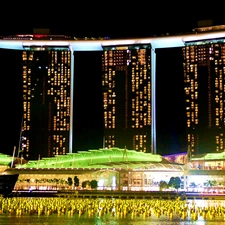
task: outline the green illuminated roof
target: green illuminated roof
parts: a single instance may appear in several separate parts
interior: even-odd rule
[[[134,150],[123,149],[115,148],[109,149],[102,149],[96,150],[80,151],[76,153],[68,153],[67,155],[63,155],[47,158],[43,158],[40,160],[30,161],[26,164],[21,165],[17,165],[17,168],[103,168],[114,167],[114,166],[122,163],[133,162],[158,163],[164,160],[161,155],[149,153],[138,152]]]
[[[9,165],[12,161],[12,157],[8,155],[0,153],[0,165]]]
[[[225,152],[220,152],[222,153],[209,153],[198,155],[195,156],[190,159],[192,161],[197,161],[204,160],[202,161],[211,160],[225,160]]]

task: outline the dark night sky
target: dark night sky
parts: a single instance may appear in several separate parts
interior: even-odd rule
[[[172,34],[177,33],[190,32],[192,28],[197,27],[197,20],[213,19],[215,24],[225,24],[225,19],[223,19],[217,11],[216,17],[212,14],[202,13],[198,15],[199,11],[192,13],[181,10],[175,9],[173,5],[166,6],[160,12],[160,16],[152,13],[153,9],[144,10],[145,6],[141,6],[140,11],[135,12],[136,7],[131,10],[124,11],[120,8],[100,9],[96,10],[96,5],[78,8],[71,10],[68,4],[63,10],[58,6],[51,8],[51,13],[47,7],[42,7],[35,11],[29,6],[20,5],[23,12],[16,9],[9,12],[6,19],[5,14],[0,14],[0,20],[5,22],[0,24],[0,35],[4,35],[32,33],[33,28],[49,28],[52,34],[62,34],[80,37],[91,37],[108,36],[112,38],[127,37],[143,37],[168,33]],[[158,154],[181,152],[185,151],[185,137],[184,104],[182,60],[182,53],[180,48],[157,50],[157,148]],[[101,92],[101,74],[99,74],[101,64],[98,61],[99,57],[92,57],[100,54],[98,53],[86,53],[78,53],[77,64],[77,71],[81,71],[82,64],[84,60],[88,60],[90,64],[80,75],[75,78],[80,87],[77,91],[77,96],[75,104],[79,105],[78,109],[75,113],[77,120],[79,131],[75,130],[76,137],[75,146],[79,150],[86,150],[92,148],[98,148],[102,147],[102,135]],[[0,50],[1,80],[1,116],[2,120],[1,145],[2,146],[0,152],[11,155],[13,151],[13,146],[18,146],[21,118],[21,73],[19,73],[21,66],[20,61],[21,57],[21,53],[17,51],[5,50]],[[78,121],[80,121],[89,116],[89,120],[81,127]],[[86,101],[92,102],[91,107],[85,104]],[[91,109],[92,117],[89,109],[93,107],[97,110]],[[92,93],[89,97],[86,93]],[[114,14],[117,18],[112,19]],[[82,85],[86,82],[86,86]]]

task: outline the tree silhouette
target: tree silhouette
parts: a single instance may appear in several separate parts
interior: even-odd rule
[[[191,182],[189,186],[194,188],[198,187],[197,186],[195,182]]]
[[[90,186],[90,181],[88,180],[84,181],[82,183],[82,188],[88,188],[86,187]]]
[[[181,180],[179,177],[171,177],[169,182],[168,185],[170,187],[174,188],[178,190],[180,188]]]
[[[73,184],[72,179],[71,177],[68,177],[68,181],[67,179],[68,183],[69,184],[67,185],[72,186],[72,182]]]
[[[74,178],[74,186],[77,187],[79,186],[79,179],[76,175]]]
[[[162,190],[167,188],[168,186],[168,185],[166,181],[160,181],[159,184],[160,191],[162,191]]]
[[[209,187],[216,186],[217,185],[217,181],[215,180],[207,180],[205,184],[205,186]]]
[[[97,180],[91,180],[90,185],[92,189],[96,189],[98,187],[98,183]]]

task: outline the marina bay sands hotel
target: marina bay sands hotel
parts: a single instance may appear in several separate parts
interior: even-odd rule
[[[200,152],[222,152],[225,148],[225,25],[196,28],[191,33],[172,36],[168,35],[155,37],[124,39],[110,39],[106,38],[92,39],[78,39],[61,35],[36,34],[8,36],[0,38],[0,48],[7,49],[21,50],[21,55],[23,102],[23,113],[21,142],[19,148],[25,159],[38,159],[39,156],[50,157],[74,152],[73,145],[73,128],[74,90],[74,68],[76,64],[75,51],[102,51],[102,96],[104,140],[104,148],[110,148],[115,147],[131,149],[138,151],[156,154],[157,149],[156,140],[156,49],[178,47],[183,48],[183,69],[185,100],[187,135],[187,152],[193,155]]]

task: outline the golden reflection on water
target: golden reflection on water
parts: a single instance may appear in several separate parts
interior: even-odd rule
[[[3,225],[224,225],[224,221],[220,221],[216,220],[208,221],[201,220],[195,221],[189,221],[187,220],[183,221],[176,218],[171,221],[167,219],[162,217],[158,219],[159,218],[153,217],[146,218],[138,217],[132,220],[130,217],[124,218],[118,218],[112,217],[108,215],[105,215],[101,217],[95,216],[90,218],[86,216],[80,217],[77,215],[72,216],[74,217],[62,216],[52,215],[48,217],[46,216],[34,216],[36,215],[28,216],[23,216],[21,217],[1,215],[0,218],[0,224]]]
[[[197,199],[195,200],[188,200],[187,202],[190,204],[195,204],[200,207],[210,207],[214,206],[216,207],[218,206],[225,207],[225,200],[207,200]]]
[[[8,214],[0,214],[0,225],[62,225],[150,225],[211,225],[220,225],[225,224],[225,219],[221,218],[213,218],[205,220],[201,215],[196,221],[190,219],[190,217],[183,219],[176,215],[173,216],[173,218],[169,218],[168,216],[162,215],[158,217],[157,215],[152,213],[151,216],[147,217],[142,214],[134,216],[131,214],[129,214],[125,217],[121,216],[117,216],[110,214],[99,215],[97,214],[91,215],[87,213],[80,215],[77,213],[73,215],[66,214],[62,215],[57,214],[45,215],[39,215],[35,214],[31,215],[18,215],[12,214],[6,213]],[[190,208],[195,206],[198,207],[225,207],[225,200],[200,200],[189,200],[185,202]]]

